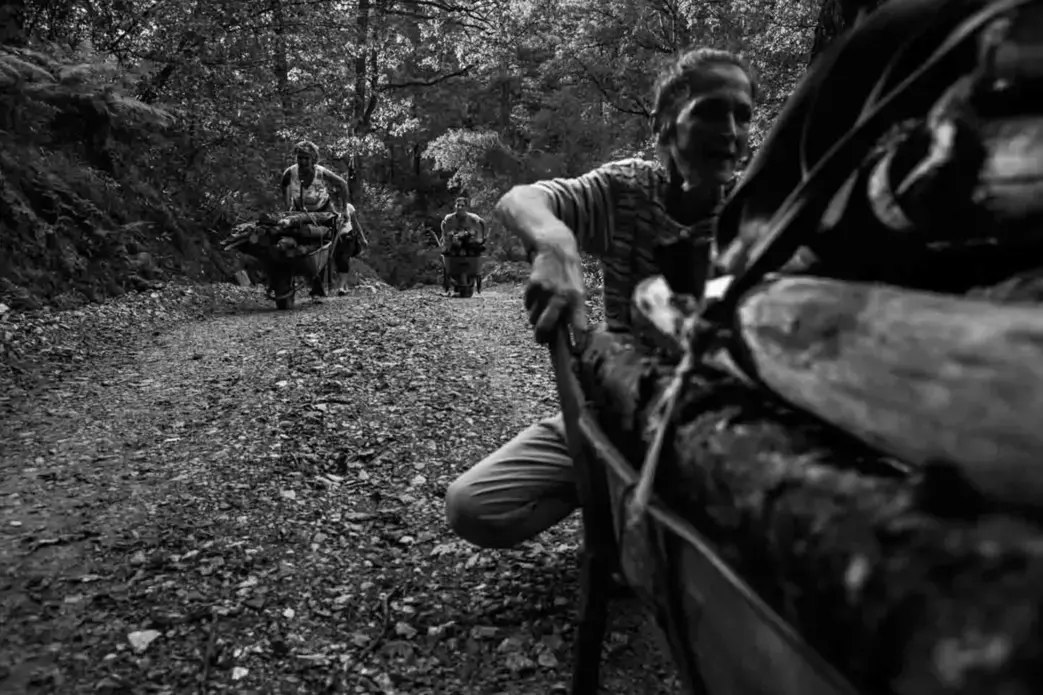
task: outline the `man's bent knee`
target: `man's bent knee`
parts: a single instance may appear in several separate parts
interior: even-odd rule
[[[448,523],[459,536],[476,545],[488,548],[509,548],[533,537],[562,520],[577,507],[574,474],[559,416],[528,427],[461,476],[446,491],[446,508]]]
[[[475,545],[482,547],[499,549],[512,547],[523,540],[511,519],[490,517],[476,496],[474,488],[466,480],[457,479],[448,488],[446,494],[446,515],[449,526],[459,537]]]

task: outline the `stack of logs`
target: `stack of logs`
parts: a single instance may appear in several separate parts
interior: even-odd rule
[[[239,248],[245,252],[256,255],[263,249],[277,254],[281,258],[296,258],[312,254],[333,237],[338,217],[333,213],[315,213],[294,212],[277,215],[264,215],[258,221],[245,223],[236,227],[231,237],[225,244],[226,249]]]
[[[817,279],[787,277],[752,291],[741,310],[742,337],[759,369],[760,386],[732,372],[729,361],[712,359],[689,380],[663,453],[657,485],[660,499],[703,531],[737,572],[826,658],[868,693],[1029,693],[1043,678],[1043,478],[1034,472],[1043,451],[1043,433],[1033,414],[1043,412],[1043,310]],[[643,460],[648,408],[667,382],[674,360],[644,354],[620,335],[594,334],[581,357],[580,380],[602,428],[631,462]]]
[[[444,255],[458,257],[480,257],[484,252],[486,247],[484,240],[476,240],[471,233],[463,233],[452,237]]]

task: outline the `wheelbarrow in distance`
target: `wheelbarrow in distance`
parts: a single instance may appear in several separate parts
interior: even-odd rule
[[[261,265],[267,280],[267,298],[274,301],[279,310],[293,309],[297,292],[307,284],[322,288],[324,295],[333,287],[335,270],[331,261],[337,245],[342,240],[340,215],[335,212],[323,213],[285,212],[274,215],[264,215],[255,222],[247,222],[236,227],[231,238],[224,245],[224,250],[237,250],[256,259]]]
[[[468,298],[473,296],[476,290],[481,294],[483,257],[486,242],[474,240],[468,236],[461,241],[454,241],[448,250],[442,253],[444,280],[444,289],[458,297]]]

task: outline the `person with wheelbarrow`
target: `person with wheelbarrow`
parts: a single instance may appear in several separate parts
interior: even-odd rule
[[[341,214],[342,222],[337,233],[339,237],[332,260],[336,268],[338,294],[344,294],[351,258],[358,255],[369,246],[355,209],[351,203],[348,185],[344,179],[325,167],[319,165],[319,151],[317,146],[308,140],[295,144],[294,153],[298,162],[284,171],[281,181],[281,190],[287,209],[291,211],[324,212],[337,212]],[[311,297],[326,295],[321,278],[315,278],[312,282]]]
[[[486,233],[486,224],[484,219],[468,210],[469,200],[465,197],[458,197],[455,202],[454,211],[445,216],[441,224],[441,239],[443,272],[443,288],[447,295],[451,294],[451,285],[445,256],[454,255],[479,255],[484,248]],[[476,290],[481,293],[481,275],[476,276]]]
[[[653,125],[659,161],[632,159],[610,162],[576,178],[561,178],[513,187],[497,204],[495,215],[523,241],[533,265],[524,300],[538,342],[548,342],[563,318],[578,330],[585,330],[584,287],[580,250],[600,257],[604,272],[604,306],[607,331],[632,332],[630,302],[637,283],[659,273],[700,288],[709,275],[711,244],[716,218],[748,148],[748,134],[758,89],[747,63],[729,52],[707,49],[689,50],[665,70],[656,83]],[[579,506],[578,492],[561,413],[532,425],[456,479],[446,493],[446,514],[451,528],[462,538],[481,547],[507,548],[531,538],[562,520]]]

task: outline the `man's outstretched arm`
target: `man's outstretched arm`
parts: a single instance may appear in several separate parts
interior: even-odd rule
[[[607,248],[614,229],[614,206],[611,193],[613,170],[607,165],[575,178],[563,178],[540,181],[533,184],[516,186],[501,198],[494,211],[506,228],[520,238],[528,251],[537,253],[546,248],[563,250],[578,254],[579,249],[600,257]]]
[[[546,250],[578,256],[578,245],[573,231],[554,213],[552,197],[549,193],[533,185],[522,185],[514,187],[501,198],[494,212],[504,226],[519,238],[530,255]]]

